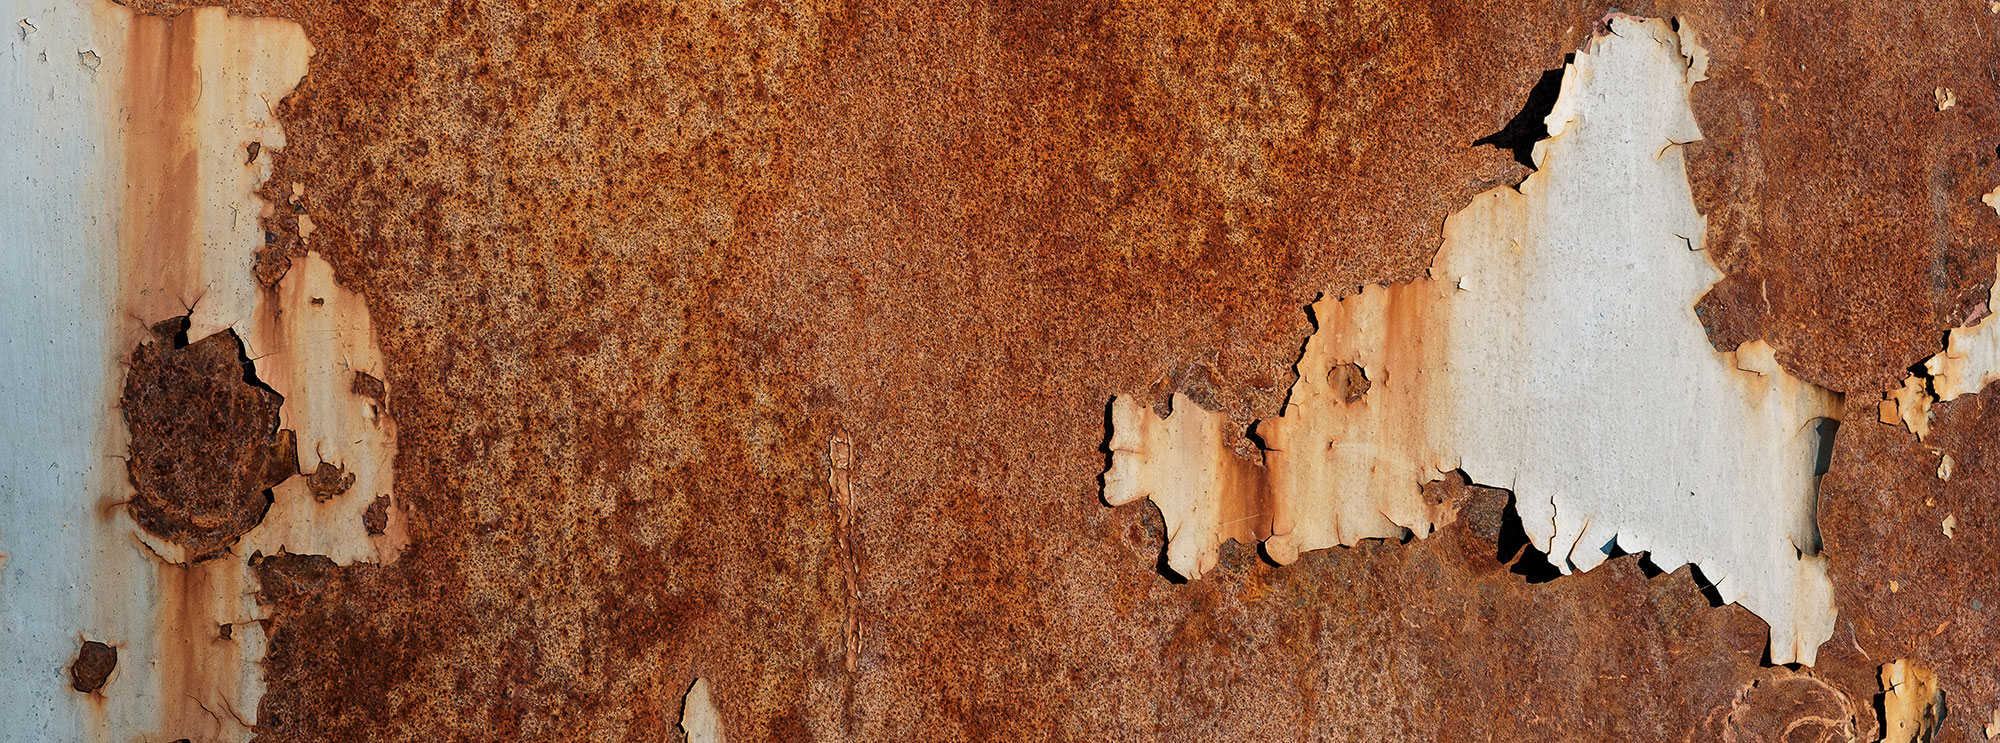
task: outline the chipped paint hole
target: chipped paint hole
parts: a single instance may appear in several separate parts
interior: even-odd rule
[[[1350,404],[1357,402],[1368,392],[1372,385],[1363,368],[1353,363],[1335,365],[1328,373],[1328,384],[1343,401]]]
[[[1821,417],[1812,420],[1809,424],[1812,429],[1814,438],[1813,475],[1817,477],[1826,475],[1830,469],[1834,446],[1839,425],[1839,421],[1831,418]],[[1814,549],[1809,554],[1816,554],[1818,549]]]
[[[386,396],[386,388],[384,383],[379,379],[365,372],[356,371],[349,390],[354,394],[365,396],[379,402],[383,401]]]
[[[1532,154],[1535,143],[1548,138],[1549,134],[1545,120],[1552,111],[1561,89],[1564,68],[1574,61],[1574,54],[1565,55],[1564,65],[1543,72],[1529,92],[1526,100],[1519,112],[1500,129],[1473,142],[1475,147],[1484,145],[1511,152],[1516,161],[1531,170],[1536,168]]]
[[[72,679],[71,685],[74,690],[85,693],[97,693],[103,688],[117,664],[117,650],[107,644],[95,641],[86,641],[81,644],[79,652],[69,669]]]
[[[1525,577],[1528,583],[1535,584],[1549,582],[1561,576],[1560,572],[1550,560],[1547,554],[1533,545],[1529,539],[1517,510],[1515,496],[1509,491],[1507,502],[1501,514],[1501,523],[1498,537],[1496,558],[1503,564],[1510,564],[1510,572]]]
[[[255,163],[262,149],[262,144],[258,141],[251,141],[246,147],[246,165]]]
[[[325,502],[350,490],[356,479],[356,475],[348,472],[345,467],[322,461],[307,480],[308,487],[317,501]]]

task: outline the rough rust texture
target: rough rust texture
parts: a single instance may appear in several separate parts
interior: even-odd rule
[[[94,693],[103,688],[117,664],[117,649],[97,641],[84,641],[81,645],[77,656],[70,666],[71,686],[75,691],[86,693]]]
[[[307,483],[316,500],[325,501],[346,492],[351,488],[356,478],[353,474],[346,472],[346,468],[322,461],[316,469],[308,476]]]
[[[261,521],[269,503],[266,491],[296,472],[296,452],[291,433],[277,428],[282,397],[249,381],[241,341],[229,330],[184,345],[185,320],[175,319],[156,325],[156,339],[141,343],[129,360],[121,405],[131,436],[127,470],[135,490],[127,506],[140,526],[187,549],[190,556],[209,556],[226,547]]]
[[[1737,607],[1711,608],[1688,572],[1652,576],[1631,556],[1586,574],[1533,584],[1495,559],[1499,507],[1487,501],[1429,539],[1312,553],[1281,570],[1232,545],[1208,580],[1178,586],[1159,574],[1159,515],[1097,502],[1105,401],[1115,393],[1180,391],[1242,423],[1277,411],[1309,323],[1300,309],[1322,291],[1415,277],[1439,243],[1441,222],[1477,192],[1524,175],[1509,151],[1471,145],[1513,118],[1541,74],[1579,47],[1608,6],[1592,2],[1113,3],[1108,2],[615,4],[240,0],[237,9],[298,19],[317,50],[307,81],[278,109],[290,140],[265,197],[280,204],[305,182],[312,243],[371,304],[396,398],[399,497],[410,507],[411,550],[391,568],[272,557],[260,567],[273,641],[259,723],[264,740],[676,739],[680,695],[696,675],[710,679],[732,740],[1714,740],[1725,727],[1744,740],[1853,708],[1867,740],[1879,663],[1905,656],[1936,670],[1954,706],[1939,739],[1972,741],[2000,692],[1990,661],[2000,466],[1979,451],[2000,427],[1979,396],[1943,406],[1934,434],[1958,461],[1952,481],[1906,430],[1873,423],[1874,402],[1985,294],[1999,229],[1978,196],[1994,185],[2000,27],[1983,2],[1621,2],[1623,11],[1688,18],[1714,60],[1693,101],[1707,139],[1686,149],[1715,260],[1736,279],[1704,311],[1722,346],[1761,334],[1795,374],[1851,395],[1820,511],[1842,622],[1811,670],[1762,667],[1763,624]],[[849,434],[862,649],[850,675],[842,651],[848,590],[826,475],[833,431]],[[273,246],[299,251],[296,214],[267,219]],[[1942,85],[1960,102],[1940,113],[1929,96]]]

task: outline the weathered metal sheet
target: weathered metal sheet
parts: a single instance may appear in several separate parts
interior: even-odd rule
[[[13,429],[0,451],[0,708],[39,710],[0,739],[73,739],[101,707],[117,740],[246,735],[182,700],[174,724],[136,723],[116,700],[177,668],[222,690],[229,675],[108,634],[105,615],[163,632],[225,585],[233,639],[263,658],[253,728],[265,740],[677,740],[689,684],[702,677],[729,740],[1743,740],[1883,738],[1874,704],[1882,665],[1898,658],[1934,672],[1946,702],[1936,740],[1980,740],[2000,697],[1992,667],[1996,416],[1978,392],[1893,419],[1926,421],[1927,435],[1870,420],[1952,328],[1978,323],[1995,263],[1994,156],[2000,28],[1986,2],[1769,4],[1731,0],[1620,6],[1699,29],[1710,73],[1688,99],[1704,139],[1680,148],[1719,280],[1695,307],[1717,350],[1763,341],[1786,373],[1848,397],[1817,512],[1838,621],[1811,668],[1768,665],[1764,624],[1741,606],[1713,606],[1690,570],[1654,574],[1634,555],[1544,583],[1504,493],[1446,480],[1421,490],[1430,537],[1308,552],[1286,566],[1226,543],[1196,582],[1161,572],[1165,525],[1155,509],[1098,504],[1110,396],[1143,391],[1136,404],[1214,413],[1227,435],[1282,412],[1316,296],[1421,278],[1445,238],[1445,221],[1487,190],[1521,181],[1533,128],[1508,127],[1542,75],[1589,41],[1609,7],[1599,3],[610,3],[230,1],[232,16],[142,0],[130,4],[8,3],[0,121],[26,145],[0,147],[0,380]],[[135,573],[84,578],[82,551],[143,554],[125,510],[124,367],[151,324],[188,310],[170,295],[158,317],[121,315],[126,165],[119,55],[97,28],[226,20],[233,26],[296,23],[302,35],[246,57],[297,74],[267,98],[269,129],[222,138],[248,180],[180,181],[196,210],[160,208],[147,234],[190,235],[211,216],[249,239],[199,254],[236,285],[196,309],[192,342],[230,327],[256,357],[256,314],[313,251],[366,310],[381,362],[346,387],[393,417],[393,478],[374,494],[350,454],[285,482],[337,531],[299,535],[358,560],[270,552],[240,577],[138,562],[188,584]],[[258,183],[269,213],[249,201],[233,221],[191,194]],[[104,662],[85,640],[117,651],[100,692],[76,691]],[[342,421],[366,404],[328,394]],[[230,648],[215,624],[197,648]]]

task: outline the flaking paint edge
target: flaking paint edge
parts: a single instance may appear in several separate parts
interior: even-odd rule
[[[1266,552],[1282,564],[1303,551],[1432,531],[1440,517],[1420,497],[1420,485],[1456,468],[1475,482],[1514,490],[1528,538],[1563,572],[1595,568],[1614,549],[1648,553],[1661,567],[1698,563],[1726,600],[1741,603],[1770,624],[1772,661],[1811,663],[1832,629],[1835,611],[1816,524],[1817,462],[1829,421],[1840,417],[1841,396],[1789,376],[1761,340],[1723,354],[1710,349],[1691,308],[1721,275],[1701,252],[1705,222],[1694,206],[1679,148],[1701,137],[1686,96],[1709,65],[1687,25],[1615,15],[1569,66],[1547,125],[1552,136],[1534,147],[1538,171],[1517,189],[1495,188],[1446,221],[1446,240],[1427,279],[1322,300],[1313,308],[1322,325],[1308,341],[1283,415],[1256,424],[1268,465],[1259,477],[1228,477],[1222,472],[1255,464],[1232,455],[1225,418],[1175,397],[1172,416],[1160,420],[1132,398],[1114,397],[1105,501],[1113,506],[1150,496],[1166,518],[1169,567],[1192,579],[1209,571],[1222,540],[1245,538],[1223,509],[1261,500],[1236,483],[1268,481],[1269,528]],[[1324,377],[1347,364],[1358,366],[1370,384],[1352,401]]]

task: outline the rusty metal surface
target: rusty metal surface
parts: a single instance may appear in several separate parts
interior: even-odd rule
[[[1181,392],[1241,423],[1277,410],[1309,323],[1300,309],[1322,291],[1415,277],[1439,243],[1441,221],[1475,193],[1525,174],[1508,150],[1470,145],[1513,118],[1541,74],[1581,44],[1608,7],[1596,3],[828,4],[604,5],[276,0],[233,7],[300,21],[316,50],[307,79],[277,108],[288,136],[265,198],[300,207],[268,218],[273,264],[302,254],[297,221],[374,314],[399,434],[395,492],[409,510],[410,548],[389,567],[270,555],[257,565],[270,640],[258,726],[262,740],[677,740],[681,693],[707,677],[732,740],[1528,740],[1874,739],[1878,665],[1907,656],[1936,671],[1950,706],[1940,740],[1973,740],[2000,695],[1993,666],[1998,469],[1985,453],[2000,425],[1981,394],[1942,405],[1928,444],[1953,455],[1956,474],[1940,481],[1937,456],[1903,429],[1875,423],[1874,403],[1980,302],[1992,277],[1996,215],[1977,198],[1994,184],[2000,24],[1983,3],[1635,3],[1622,11],[1689,18],[1711,54],[1710,79],[1692,94],[1706,140],[1685,150],[1724,285],[1703,310],[1719,346],[1765,337],[1794,374],[1849,395],[1819,513],[1841,620],[1812,669],[1763,666],[1764,626],[1740,607],[1712,607],[1688,571],[1653,575],[1633,556],[1581,575],[1534,583],[1500,560],[1505,494],[1440,485],[1461,516],[1428,539],[1311,553],[1281,569],[1232,544],[1206,580],[1178,585],[1158,572],[1162,522],[1149,508],[1106,509],[1097,498],[1110,395]],[[849,441],[844,513],[827,486],[834,437]],[[1959,102],[1935,111],[1940,85]]]

